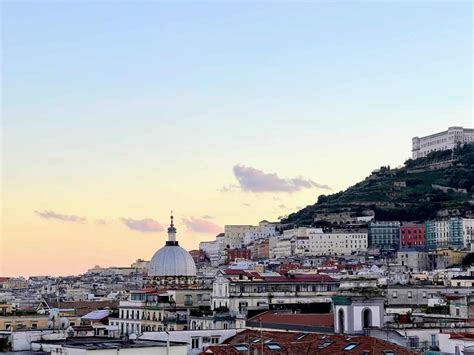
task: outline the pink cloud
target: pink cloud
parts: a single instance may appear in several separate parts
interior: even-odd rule
[[[199,233],[218,233],[222,232],[222,228],[216,224],[209,220],[202,219],[191,217],[189,218],[183,218],[182,220],[183,222],[186,226],[189,231],[191,231]]]
[[[164,229],[162,225],[153,219],[149,218],[142,219],[122,218],[121,217],[121,221],[130,229],[135,231],[148,233],[149,232],[160,232],[164,231]]]
[[[44,219],[50,219],[59,220],[65,222],[84,223],[86,220],[86,218],[82,216],[64,214],[46,210],[42,211],[39,211],[35,210],[35,214]]]
[[[330,190],[329,186],[315,182],[315,181],[301,177],[289,178],[281,178],[275,173],[266,173],[263,171],[255,168],[242,165],[236,165],[233,169],[235,176],[239,183],[240,187],[243,191],[248,191],[257,193],[264,192],[292,192],[299,191],[303,189],[316,188]],[[230,190],[221,190],[225,192]]]

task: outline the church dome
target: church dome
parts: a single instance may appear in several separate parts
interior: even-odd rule
[[[149,264],[148,275],[153,277],[154,276],[196,276],[196,268],[195,263],[191,255],[183,248],[178,245],[165,245],[154,254]]]
[[[191,255],[183,248],[179,246],[178,241],[176,241],[176,229],[173,223],[173,216],[171,216],[171,224],[168,230],[168,240],[165,245],[154,254],[148,266],[148,276],[155,277],[178,277],[182,276],[189,277],[196,277],[196,268],[195,263]]]

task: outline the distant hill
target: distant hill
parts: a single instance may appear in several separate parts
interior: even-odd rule
[[[360,214],[368,210],[373,210],[376,220],[423,221],[441,216],[474,214],[474,144],[466,144],[453,150],[430,153],[427,157],[414,160],[410,159],[406,161],[403,168],[392,169],[388,166],[375,170],[364,180],[350,187],[344,191],[329,195],[320,195],[314,205],[310,205],[282,219],[282,223],[305,225],[313,225],[313,214],[323,212],[350,212],[356,214]]]

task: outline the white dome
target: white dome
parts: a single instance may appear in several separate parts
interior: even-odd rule
[[[195,263],[191,255],[183,248],[178,245],[165,245],[154,254],[149,264],[148,271],[148,276],[196,276],[196,268]]]

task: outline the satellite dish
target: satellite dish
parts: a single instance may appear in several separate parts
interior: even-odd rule
[[[67,332],[67,336],[69,337],[73,337],[74,336],[74,332],[75,332],[72,326],[69,326],[66,331]]]
[[[49,312],[49,320],[54,320],[58,318],[59,314],[59,309],[54,308],[56,309],[51,309]]]
[[[59,325],[60,329],[66,329],[69,325],[69,320],[67,318],[63,317],[61,319],[60,317]]]

